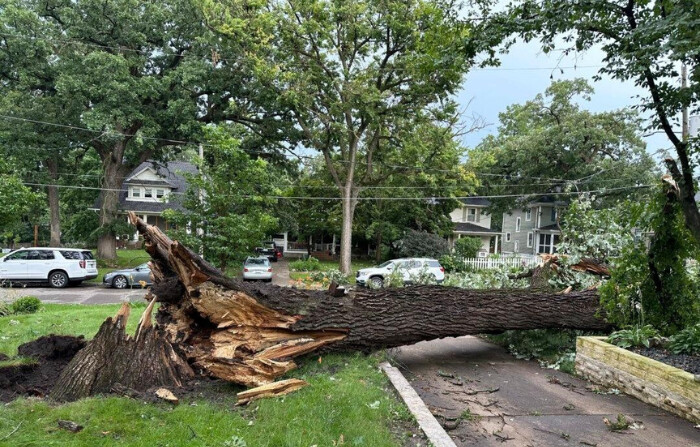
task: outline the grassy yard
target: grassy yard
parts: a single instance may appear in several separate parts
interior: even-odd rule
[[[301,447],[342,445],[387,446],[414,445],[410,432],[416,433],[415,425],[407,409],[393,395],[387,380],[376,368],[381,356],[349,355],[332,355],[302,359],[300,368],[291,372],[289,376],[307,380],[310,386],[282,398],[268,399],[256,402],[247,407],[234,407],[235,393],[241,389],[233,385],[221,384],[205,386],[203,395],[193,393],[182,397],[180,405],[175,407],[165,404],[146,404],[137,400],[113,397],[97,397],[59,406],[35,399],[19,399],[0,407],[0,446],[97,446],[108,445],[131,446],[297,446]],[[39,313],[0,318],[0,352],[15,356],[17,346],[38,336],[51,333],[93,335],[103,320],[116,312],[118,306],[45,305]],[[71,420],[85,427],[81,432],[75,434],[57,428],[57,419]],[[138,317],[132,316],[129,327],[133,331]]]

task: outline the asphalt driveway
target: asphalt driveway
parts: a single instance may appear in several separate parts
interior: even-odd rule
[[[9,288],[0,288],[0,301],[10,301],[22,296],[30,295],[38,297],[42,301],[48,303],[79,304],[109,304],[120,303],[125,301],[132,302],[142,301],[147,292],[139,286],[132,289],[112,289],[96,283],[85,282],[78,286],[56,289],[43,285],[32,285]],[[273,283],[282,286],[288,286],[290,281],[288,260],[284,259],[272,264],[273,272]]]
[[[568,446],[625,447],[700,446],[700,431],[689,422],[613,390],[600,389],[585,381],[555,370],[541,368],[537,362],[516,359],[499,346],[475,337],[460,337],[424,342],[400,348],[395,355],[395,362],[438,420],[442,422],[457,445],[474,447],[491,446]],[[604,417],[614,421],[619,413],[635,420],[635,429],[612,433],[603,422]]]

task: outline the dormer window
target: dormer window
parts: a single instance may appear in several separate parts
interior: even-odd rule
[[[467,213],[467,222],[476,222],[477,214],[477,210],[474,208],[468,208]]]
[[[130,187],[131,193],[131,197],[134,198],[140,198],[141,196],[141,188],[137,187],[132,187],[131,189]]]
[[[156,197],[157,199],[161,199],[163,198],[165,194],[165,190],[163,189],[156,189]]]
[[[145,188],[144,198],[152,198],[153,196],[153,192],[151,188]]]

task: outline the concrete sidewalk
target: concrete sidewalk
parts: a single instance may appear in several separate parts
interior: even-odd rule
[[[700,446],[700,431],[691,423],[625,395],[602,394],[589,383],[558,371],[540,368],[537,362],[517,360],[500,347],[475,337],[459,337],[420,343],[398,349],[394,360],[431,411],[443,425],[458,446],[605,446],[662,447]],[[603,422],[604,417],[614,422],[619,412],[634,419],[638,428],[620,432],[611,432]]]

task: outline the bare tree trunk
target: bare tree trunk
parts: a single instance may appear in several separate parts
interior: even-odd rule
[[[357,203],[357,192],[353,191],[352,186],[347,186],[341,189],[343,195],[342,218],[341,243],[340,252],[340,263],[339,268],[342,273],[346,275],[351,274],[352,240],[352,233],[355,208]]]
[[[48,186],[47,191],[50,219],[50,247],[60,247],[61,243],[61,237],[60,239],[61,230],[59,202],[59,192],[57,186]],[[58,179],[58,160],[54,158],[50,158],[46,160],[51,184],[55,184]]]
[[[99,223],[103,230],[98,238],[97,251],[97,256],[102,259],[107,259],[112,260],[116,259],[116,234],[111,230],[111,226],[118,217],[119,197],[119,190],[121,189],[123,180],[122,176],[123,168],[122,156],[123,150],[114,150],[115,154],[109,153],[103,158],[104,188],[100,193],[101,201],[101,206],[99,218]]]

